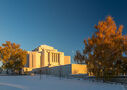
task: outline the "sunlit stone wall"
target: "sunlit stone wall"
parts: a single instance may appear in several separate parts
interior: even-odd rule
[[[71,62],[70,56],[64,56],[64,53],[63,52],[59,52],[58,50],[53,48],[53,47],[45,45],[42,45],[36,48],[32,51],[28,51],[27,60],[27,62],[26,67],[30,68],[34,68],[47,67],[45,66],[51,67],[63,65],[70,64]]]

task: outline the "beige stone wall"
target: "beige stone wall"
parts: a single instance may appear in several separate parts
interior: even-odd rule
[[[37,61],[36,56],[36,52],[32,52],[32,67],[35,68],[36,68],[36,63]]]
[[[51,67],[56,66],[58,66],[62,64],[63,65],[64,64],[62,60],[63,58],[64,53],[60,52],[56,52],[55,50],[55,52],[54,51],[50,52],[50,54],[49,58],[50,58],[49,62]]]
[[[41,53],[36,53],[36,68],[40,68],[41,66]]]
[[[33,64],[32,66],[32,53],[30,51],[29,56],[29,63],[28,67],[31,68],[32,68]]]
[[[44,60],[43,58],[44,62],[44,67],[47,66],[48,66],[48,54],[45,49],[43,53],[44,55]]]
[[[64,53],[60,52],[60,65],[64,65]]]
[[[40,67],[44,67],[44,62],[45,64],[44,59],[44,52],[42,50],[41,54],[40,65]]]
[[[69,56],[64,56],[64,65],[69,64],[71,64],[71,57]]]
[[[87,72],[87,65],[76,64],[72,64],[72,69],[71,67],[72,71],[72,74],[86,74]]]
[[[39,70],[42,70],[42,73],[45,74],[57,75],[58,77],[61,73],[61,75],[66,77],[66,76],[78,74],[78,75],[83,74],[87,74],[87,69],[86,65],[76,64],[66,64],[68,65],[64,65],[52,67],[45,67],[34,69],[33,68],[32,72],[39,72]]]
[[[27,67],[32,68],[33,68],[48,67],[46,66],[50,67],[59,66],[61,65],[70,64],[71,63],[70,60],[70,56],[64,56],[64,53],[62,52],[58,52],[58,50],[53,48],[54,47],[51,47],[46,45],[42,45],[36,48],[32,51],[29,51],[27,56],[28,62],[27,60],[28,64],[27,62]]]

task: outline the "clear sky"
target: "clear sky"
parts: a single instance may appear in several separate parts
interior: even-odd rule
[[[104,20],[105,17],[109,15],[113,16],[115,20],[117,25],[123,24],[124,25],[124,29],[123,33],[125,34],[127,31],[127,0],[0,0],[0,44],[6,42],[4,41],[9,41],[21,44],[21,48],[22,48],[29,51],[42,44],[44,44],[52,46],[61,51],[65,52],[65,55],[69,55],[72,56],[72,60],[73,60],[73,56],[76,50],[81,50],[85,47],[84,46],[83,40],[88,38],[89,37],[95,32],[94,25],[98,23],[99,20]]]

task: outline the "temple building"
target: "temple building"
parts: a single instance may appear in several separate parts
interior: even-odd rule
[[[33,69],[45,67],[49,66],[47,67],[52,67],[64,65],[71,64],[71,61],[70,56],[64,56],[64,53],[63,52],[59,52],[58,50],[53,48],[53,47],[46,45],[40,45],[40,46],[31,51],[28,51],[27,58],[27,63],[24,69],[26,72],[26,70],[31,71]]]

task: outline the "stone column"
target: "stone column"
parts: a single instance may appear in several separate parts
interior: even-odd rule
[[[54,63],[55,61],[55,52],[53,56],[54,56]]]
[[[29,68],[32,68],[32,53],[30,51],[29,56]]]
[[[50,66],[52,63],[52,55],[51,51],[49,55],[50,59]]]
[[[58,63],[60,66],[60,54],[58,52]]]
[[[57,62],[57,52],[55,55],[56,59],[56,64]]]
[[[48,53],[48,67],[50,64],[50,52],[46,52]]]
[[[33,63],[33,67],[36,68],[36,53],[33,53],[33,60],[32,58]]]
[[[56,54],[56,61],[58,64],[58,54]]]
[[[53,61],[53,53],[51,54],[52,56],[52,63]]]
[[[52,54],[52,63],[53,61],[53,52]]]
[[[56,64],[56,53],[54,53],[54,58]]]
[[[41,62],[40,66],[43,67],[44,67],[44,52],[42,50],[41,55],[41,57],[40,64]]]

